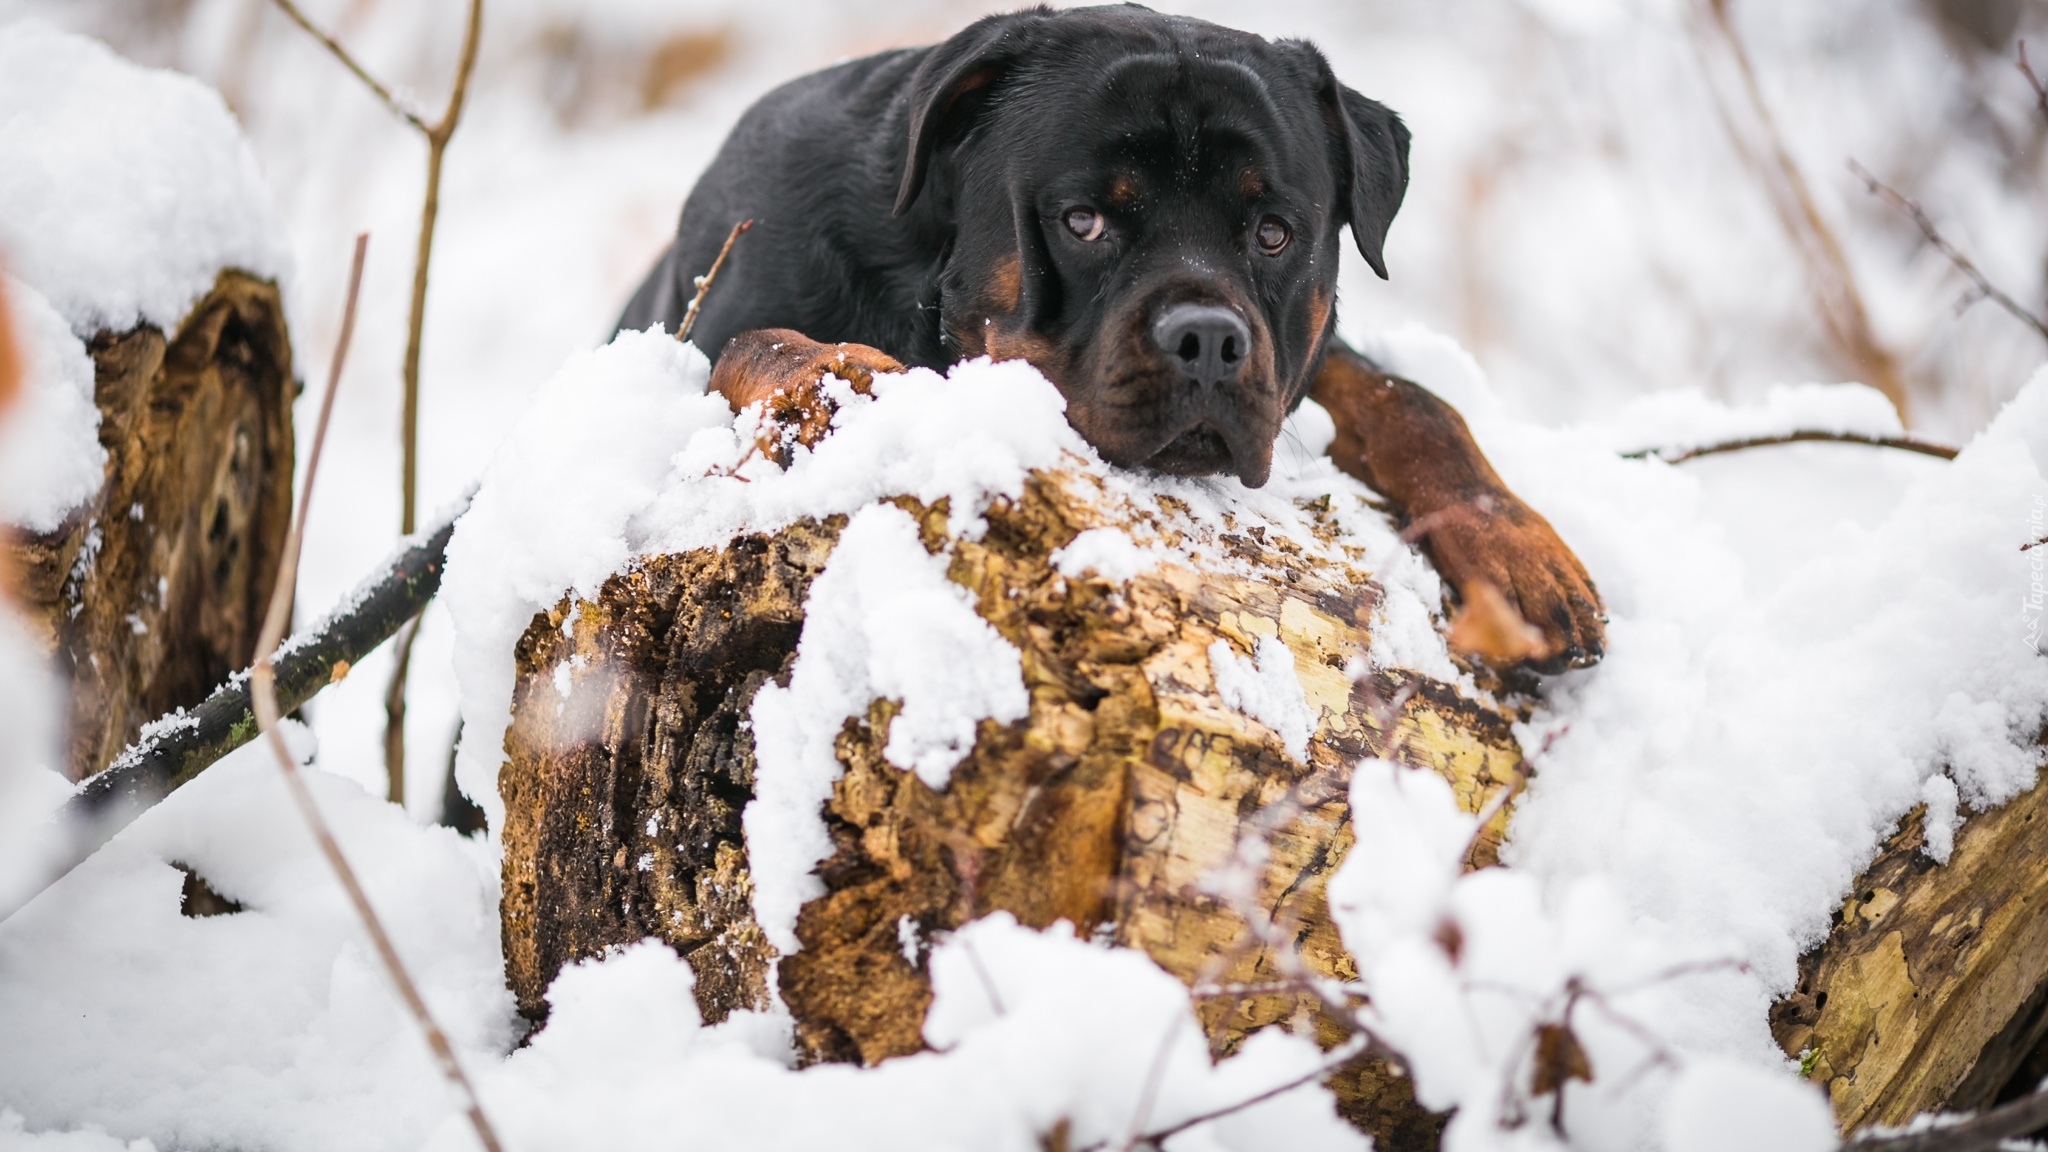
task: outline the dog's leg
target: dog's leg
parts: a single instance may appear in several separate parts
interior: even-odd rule
[[[791,443],[814,446],[829,429],[834,408],[820,381],[828,375],[847,381],[857,393],[867,394],[875,375],[901,371],[903,365],[876,348],[857,344],[822,344],[789,329],[762,329],[740,333],[727,343],[712,371],[708,389],[724,397],[736,412],[760,403],[773,425],[764,431],[758,445],[764,453],[786,466]]]
[[[1511,493],[1485,459],[1457,411],[1414,383],[1381,373],[1350,349],[1333,342],[1310,395],[1333,416],[1338,432],[1329,452],[1337,465],[1398,504],[1440,573],[1463,593],[1480,580],[1494,585],[1521,616],[1542,631],[1548,654],[1532,663],[1541,671],[1555,671],[1596,662],[1604,650],[1604,615],[1599,595],[1585,569],[1544,518]]]

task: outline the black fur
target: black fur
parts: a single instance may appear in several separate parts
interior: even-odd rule
[[[939,46],[879,54],[800,78],[770,93],[745,114],[685,203],[676,240],[625,310],[620,327],[675,326],[733,223],[753,218],[698,318],[693,340],[711,351],[745,330],[788,327],[819,341],[870,344],[909,364],[940,366],[980,353],[1030,359],[1068,396],[1070,420],[1111,461],[1180,473],[1235,472],[1251,485],[1264,482],[1280,420],[1304,396],[1331,328],[1341,226],[1383,277],[1383,239],[1406,189],[1408,132],[1393,112],[1337,83],[1322,55],[1303,41],[1278,42],[1132,5],[1055,12],[1041,8],[981,20]],[[1242,372],[1219,387],[1188,380],[1151,334],[1154,316],[1184,302],[1222,306],[1243,315],[1251,334]],[[1082,242],[1063,221],[1076,205],[1099,210],[1108,224],[1102,240]],[[1275,255],[1260,249],[1256,229],[1268,215],[1286,221],[1293,238]]]

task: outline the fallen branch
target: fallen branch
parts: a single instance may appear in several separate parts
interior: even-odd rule
[[[246,672],[232,677],[195,708],[157,720],[105,770],[81,784],[59,814],[72,831],[70,851],[48,878],[53,884],[140,815],[214,763],[255,737],[258,730]],[[418,613],[439,588],[447,543],[466,502],[429,530],[404,542],[375,579],[327,619],[283,644],[272,658],[281,709],[295,710],[330,684],[339,682],[353,666]]]
[[[1851,170],[1866,186],[1871,193],[1883,198],[1908,216],[1918,228],[1927,242],[1945,257],[1955,269],[1964,275],[1972,284],[1972,294],[1965,299],[1961,307],[1966,308],[1979,299],[1989,299],[2048,341],[2048,321],[2027,309],[1990,281],[1980,269],[1945,237],[1921,205],[1886,185],[1852,158],[1848,163]]]
[[[1622,454],[1625,459],[1655,458],[1673,464],[1705,456],[1763,447],[1809,442],[1844,443],[1903,450],[1951,461],[1958,453],[1957,449],[1908,437],[1886,437],[1812,430],[1800,430],[1788,433],[1747,438],[1688,448],[1648,448]]]
[[[2048,1126],[2048,1092],[2038,1091],[1966,1118],[1944,1123],[1915,1132],[1900,1134],[1867,1134],[1856,1137],[1843,1146],[1844,1152],[1981,1152],[1999,1147],[2006,1140],[2030,1135]]]

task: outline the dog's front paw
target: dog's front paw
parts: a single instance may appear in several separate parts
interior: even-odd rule
[[[828,432],[835,407],[821,383],[828,375],[845,381],[858,393],[867,394],[876,375],[899,372],[903,366],[887,354],[864,344],[822,344],[789,329],[762,329],[742,333],[729,340],[712,372],[709,389],[725,398],[736,412],[759,403],[771,425],[763,431],[761,447],[773,457],[785,455],[791,442],[812,447]]]
[[[1460,591],[1461,605],[1451,638],[1454,646],[1499,668],[1522,663],[1544,673],[1591,665],[1604,653],[1604,611],[1596,588],[1577,558],[1539,514],[1511,496],[1495,495],[1441,509],[1416,519],[1409,530],[1421,539],[1440,573]]]

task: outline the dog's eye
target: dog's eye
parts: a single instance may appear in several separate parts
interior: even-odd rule
[[[1103,236],[1106,226],[1103,216],[1093,209],[1085,207],[1076,207],[1068,210],[1063,218],[1066,227],[1081,241],[1095,241]]]
[[[1291,239],[1291,230],[1285,222],[1271,215],[1261,218],[1256,227],[1255,234],[1259,246],[1269,255],[1276,254],[1286,247]]]

